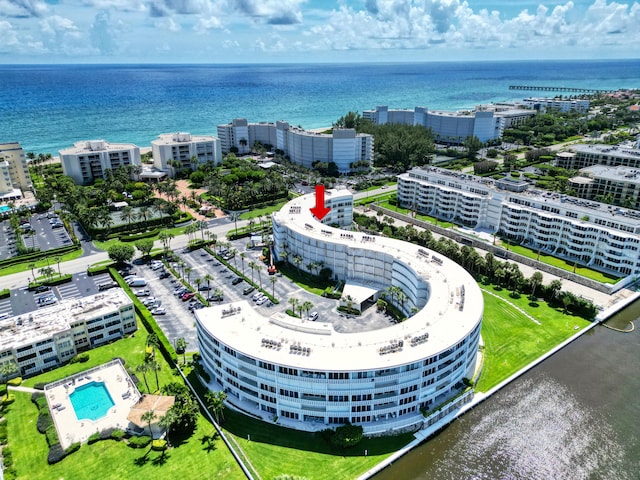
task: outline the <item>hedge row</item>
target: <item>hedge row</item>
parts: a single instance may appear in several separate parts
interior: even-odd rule
[[[72,281],[72,274],[66,274],[58,276],[51,279],[46,280],[38,282],[33,282],[29,284],[29,290],[32,290],[41,285],[54,286],[58,285]]]
[[[119,240],[123,242],[134,242],[138,240],[143,239],[154,237],[159,234],[160,230],[156,228],[152,230],[135,234],[127,235],[123,235],[119,237]]]
[[[10,289],[5,289],[0,291],[0,299],[8,298],[10,295]]]
[[[36,251],[2,260],[0,260],[0,269],[17,264],[35,261],[51,256],[60,256],[77,250],[81,247],[77,244],[43,251]]]
[[[154,333],[158,336],[160,350],[163,356],[172,368],[176,368],[177,356],[172,345],[164,333],[148,310],[132,292],[130,288],[116,270],[112,266],[109,269],[112,277],[118,282],[119,286],[125,290],[133,299],[135,311],[141,320],[149,334]]]

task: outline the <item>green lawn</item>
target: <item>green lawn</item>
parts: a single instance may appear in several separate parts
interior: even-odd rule
[[[542,262],[570,272],[574,272],[574,264],[563,259],[542,253],[538,254],[538,252],[520,245],[509,245],[507,249],[513,252]],[[575,273],[581,276],[597,281],[601,283],[614,284],[618,282],[621,278],[610,275],[585,267],[577,266],[575,269]]]
[[[106,251],[111,246],[118,243],[121,243],[118,238],[115,238],[104,241],[100,241],[96,239],[92,241],[95,246],[100,249]],[[161,231],[169,234],[173,234],[174,236],[183,235],[185,232],[186,225],[183,226],[170,228],[162,228]],[[159,234],[149,238],[155,241],[159,241]],[[129,242],[133,245],[135,242]]]
[[[269,216],[272,212],[279,211],[290,199],[285,199],[280,202],[264,207],[251,210],[247,212],[242,213],[239,218],[243,220],[257,219],[259,217],[265,217]]]
[[[35,263],[34,271],[35,271],[37,275],[39,269],[50,266],[57,271],[57,264],[54,259],[55,255],[49,256],[51,257],[41,259],[36,261],[26,260],[22,263],[11,265],[0,269],[0,276],[9,275],[25,271],[31,271],[30,263]],[[61,271],[64,275],[64,266],[63,262],[79,258],[82,254],[82,249],[78,247],[78,249],[61,256]]]
[[[19,479],[38,480],[61,479],[69,480],[98,479],[110,480],[133,479],[148,480],[185,478],[194,479],[241,479],[246,478],[220,439],[216,440],[214,444],[215,448],[208,451],[206,443],[201,442],[202,437],[211,434],[212,428],[204,418],[200,417],[197,429],[190,438],[171,449],[163,458],[159,452],[153,452],[148,449],[133,449],[120,442],[111,440],[101,441],[90,445],[84,444],[78,451],[56,464],[48,466],[47,459],[48,448],[45,437],[36,430],[37,410],[28,393],[15,392],[16,401],[5,410],[8,426],[9,446],[13,453],[14,463]]]
[[[418,213],[414,216],[418,220],[431,223],[438,226],[442,228],[450,228],[455,225],[451,223],[446,221],[439,220],[434,217],[427,215]],[[379,205],[382,207],[410,217],[413,217],[410,209],[405,208],[390,204],[387,200],[387,202],[379,202]],[[409,221],[411,219],[406,219]]]
[[[476,387],[476,391],[487,391],[520,369],[576,333],[575,326],[583,328],[590,323],[579,317],[562,313],[562,309],[555,309],[542,302],[536,307],[531,305],[525,295],[518,299],[511,298],[506,290],[496,291],[492,286],[481,286],[485,289],[489,290],[522,309],[541,323],[537,324],[504,301],[484,292],[485,310],[481,334],[485,345],[483,370]]]
[[[216,440],[212,449],[202,442],[203,437],[212,433],[214,427],[201,415],[195,433],[183,441],[174,441],[174,446],[163,459],[159,453],[133,449],[124,444],[110,440],[98,442],[92,445],[83,445],[81,449],[57,464],[50,466],[46,463],[48,449],[44,435],[39,434],[36,428],[37,410],[30,400],[30,394],[15,392],[16,402],[10,406],[6,414],[8,422],[9,440],[19,479],[82,479],[89,478],[112,479],[138,478],[142,479],[177,478],[181,475],[186,475],[190,478],[201,478],[240,479],[245,477],[221,439]],[[89,361],[65,366],[25,380],[23,386],[32,386],[38,382],[48,383],[106,362],[117,356],[126,360],[125,366],[134,368],[144,360],[147,333],[142,329],[133,336],[89,351]],[[160,385],[181,380],[158,355],[162,368],[158,375]],[[156,389],[155,376],[147,373],[147,380],[152,391]],[[141,375],[139,389],[146,391]]]

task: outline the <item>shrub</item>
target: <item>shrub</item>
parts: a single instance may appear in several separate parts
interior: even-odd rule
[[[0,290],[0,299],[9,297],[10,295],[10,290],[8,289],[2,289],[4,290]]]
[[[50,415],[48,414],[45,415],[41,414],[38,416],[37,423],[37,430],[42,434],[46,434],[48,428],[52,426],[53,426],[52,419]]]
[[[7,428],[6,424],[1,424],[0,427],[0,444],[6,444],[8,439]]]
[[[80,449],[81,445],[81,443],[79,442],[75,442],[77,443],[74,443],[67,448],[65,452],[66,455],[69,455]]]
[[[337,427],[331,436],[331,443],[339,447],[345,448],[357,445],[364,438],[362,426],[347,424]]]
[[[17,476],[17,472],[13,466],[6,468],[3,473],[4,479],[5,480],[15,480]]]
[[[88,352],[84,352],[77,355],[78,362],[83,363],[87,362],[88,361],[90,357]]]
[[[97,432],[88,437],[88,444],[92,444],[95,443],[101,439],[101,435],[100,432]]]
[[[7,468],[13,465],[13,460],[11,456],[5,456],[3,450],[3,458],[2,463],[3,461],[3,467]]]
[[[7,446],[2,449],[2,457],[5,458],[12,458],[12,453],[9,447]]]
[[[42,382],[38,382],[34,384],[33,388],[37,390],[44,390],[46,383]],[[34,396],[36,393],[38,392],[34,392]]]
[[[116,429],[111,432],[111,438],[117,441],[121,441],[126,435],[125,431],[118,429]]]
[[[45,431],[46,439],[47,439],[47,443],[50,447],[54,445],[59,444],[59,441],[55,427],[52,423]]]
[[[8,385],[13,386],[19,386],[22,382],[22,377],[16,377],[12,379],[10,379],[7,383]]]
[[[49,465],[54,464],[62,460],[65,456],[65,452],[59,443],[57,443],[51,446],[50,446],[47,459]]]
[[[8,405],[14,402],[15,400],[15,396],[14,394],[10,394],[8,397],[4,397],[2,400],[2,405]]]
[[[144,435],[142,436],[135,436],[129,439],[129,445],[133,448],[145,448],[150,444],[152,440],[150,436]]]
[[[152,450],[157,451],[162,451],[166,450],[167,446],[167,444],[166,440],[158,439],[152,441],[152,447],[151,445]]]

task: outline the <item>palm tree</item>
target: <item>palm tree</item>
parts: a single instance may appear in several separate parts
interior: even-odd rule
[[[198,289],[198,291],[200,287],[203,282],[203,279],[199,277],[197,277],[194,281]]]
[[[208,273],[203,277],[204,279],[205,282],[206,280],[207,287],[207,291],[209,291],[210,283],[210,281],[214,278]]]
[[[275,300],[275,285],[277,281],[277,280],[276,276],[271,276],[269,277],[269,281],[272,285],[272,296]]]
[[[176,350],[182,350],[183,354],[183,364],[186,365],[186,348],[188,344],[188,341],[183,337],[181,337],[176,340]]]
[[[240,256],[242,264],[242,274],[244,277],[244,272],[245,268],[244,263],[246,256],[247,256],[245,252],[241,252],[239,256]]]
[[[293,297],[289,298],[288,302],[292,307],[293,314],[295,317],[296,313],[295,315],[296,308],[299,302],[299,300]]]
[[[61,260],[62,262],[62,257],[60,256],[56,256],[55,255],[54,260],[57,264],[59,277],[60,275],[61,277],[60,264]]]
[[[312,302],[308,301],[304,301],[301,305],[301,309],[305,311],[307,315],[307,319],[309,315],[309,312],[313,307],[314,306]]]
[[[120,215],[120,219],[123,221],[127,221],[128,224],[130,224],[132,220],[136,217],[133,207],[129,206],[127,206],[122,209],[122,211]]]
[[[251,279],[253,283],[254,282],[254,278],[253,274],[255,269],[258,268],[258,267],[256,263],[257,262],[251,261],[248,265],[251,270],[252,274],[252,275]]]
[[[538,271],[535,271],[529,281],[531,288],[531,300],[535,299],[535,293],[538,286],[542,284],[543,277],[542,273]]]
[[[146,362],[141,364],[136,367],[136,372],[138,373],[142,373],[144,382],[147,389],[147,392],[151,392],[150,388],[149,387],[147,379],[146,374],[149,370],[148,364]]]
[[[219,423],[220,418],[224,419],[223,410],[224,412],[224,402],[227,397],[226,393],[223,391],[214,392],[208,391],[205,395],[205,404],[207,408],[211,410],[214,416],[216,423]]]
[[[148,424],[150,436],[153,437],[151,428],[151,424],[157,417],[154,411],[150,410],[141,415],[141,420],[147,422]]]
[[[255,266],[255,268],[258,273],[258,275],[260,287],[262,290],[261,275],[261,264],[256,263]]]
[[[32,262],[33,263],[29,263],[28,268],[30,268],[32,273],[32,277],[35,281],[35,275],[34,270],[36,266],[36,264]]]
[[[293,258],[293,262],[296,266],[298,270],[298,273],[300,273],[300,264],[301,264],[303,259],[302,258],[299,254],[295,254]]]
[[[161,369],[161,365],[155,358],[151,358],[145,363],[147,363],[149,370],[154,372],[155,376],[156,384],[157,387],[156,390],[159,390],[159,382],[158,373]]]
[[[170,408],[160,420],[159,423],[160,426],[165,429],[166,433],[167,442],[170,446],[169,436],[171,429],[178,421],[178,417],[174,409]]]

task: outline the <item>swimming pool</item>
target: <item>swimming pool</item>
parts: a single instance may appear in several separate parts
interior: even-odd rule
[[[9,206],[5,205],[0,205],[0,213],[6,212],[10,210],[12,209]]]
[[[77,387],[70,397],[71,402],[78,420],[86,419],[94,421],[105,416],[111,407],[115,405],[104,383],[105,382],[94,382],[96,381]]]

